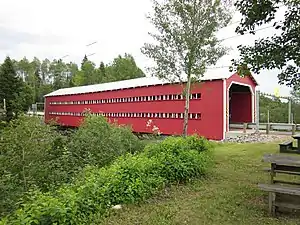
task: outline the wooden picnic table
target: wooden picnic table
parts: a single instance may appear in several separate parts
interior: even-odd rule
[[[296,134],[298,135],[293,135],[293,138],[297,140],[297,150],[300,151],[300,134]]]
[[[281,154],[264,154],[262,161],[270,163],[271,167],[266,170],[270,172],[270,184],[258,184],[259,188],[265,191],[269,191],[269,210],[270,214],[274,216],[276,212],[277,207],[282,207],[294,209],[300,209],[300,183],[296,182],[281,180],[275,180],[276,173],[279,173],[293,175],[300,175],[300,156],[296,155],[293,156]],[[277,194],[286,194],[295,198],[286,202],[275,201]],[[297,198],[296,202],[292,201]]]

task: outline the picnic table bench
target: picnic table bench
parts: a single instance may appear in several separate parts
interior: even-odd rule
[[[300,134],[296,135],[292,135],[293,139],[297,140],[297,147],[295,146],[293,146],[293,140],[289,140],[279,144],[280,148],[280,153],[293,153],[300,154]]]
[[[264,170],[270,172],[270,184],[258,184],[258,187],[262,190],[269,192],[269,213],[273,216],[275,216],[278,207],[282,207],[292,209],[300,209],[300,183],[291,181],[281,180],[275,179],[277,173],[292,175],[300,175],[300,156],[288,156],[280,154],[267,154],[263,156],[263,161],[271,164],[271,167]],[[279,194],[284,195],[292,196],[292,200],[287,201],[289,202],[280,201],[277,198]]]

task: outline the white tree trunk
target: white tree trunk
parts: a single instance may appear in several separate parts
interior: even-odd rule
[[[191,84],[191,77],[189,74],[188,79],[185,90],[185,102],[184,119],[183,132],[183,136],[185,137],[187,136],[188,126],[188,121],[189,117],[188,119],[189,107],[190,98]]]

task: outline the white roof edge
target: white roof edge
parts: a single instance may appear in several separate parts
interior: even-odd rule
[[[82,86],[67,88],[60,89],[43,96],[46,97],[54,96],[71,95],[89,93],[101,92],[108,91],[123,89],[134,88],[139,87],[159,85],[175,83],[178,83],[179,81],[172,82],[154,77],[143,77],[139,78],[125,80],[98,84]],[[220,71],[212,70],[205,73],[201,80],[210,80],[227,79],[233,75],[227,71]],[[252,76],[256,83],[258,83],[253,76]]]

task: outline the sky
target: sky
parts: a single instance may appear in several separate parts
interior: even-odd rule
[[[120,54],[129,53],[135,58],[138,66],[144,69],[152,63],[142,54],[140,49],[145,42],[151,42],[148,32],[154,31],[152,26],[146,18],[146,14],[152,11],[151,0],[87,0],[83,1],[77,0],[54,0],[50,1],[46,0],[0,0],[0,62],[2,62],[6,56],[19,60],[25,56],[30,60],[35,56],[41,59],[49,58],[47,59],[59,58],[68,55],[62,59],[67,62],[71,61],[79,64],[85,54],[94,54],[88,58],[99,66],[101,61],[108,63]],[[238,37],[230,38],[222,42],[222,44],[232,48],[229,54],[220,59],[215,67],[229,66],[231,59],[238,56],[237,46],[241,44],[253,44],[255,39],[262,38],[271,35],[275,32],[272,28],[259,31],[255,36],[250,34]],[[285,96],[289,95],[290,88],[278,84],[277,75],[280,71],[272,70],[268,70],[254,75],[259,84],[259,89],[263,92],[274,94],[275,88],[279,88],[280,95]],[[234,31],[240,18],[239,12],[235,12],[232,21],[233,24],[219,31],[217,35],[220,39],[231,37],[237,35]],[[282,18],[284,14],[284,9],[281,9],[276,16],[276,20]],[[224,67],[224,73],[229,73],[228,68]],[[95,44],[88,46],[87,45],[96,41]],[[220,72],[220,69],[216,69],[215,72]]]

